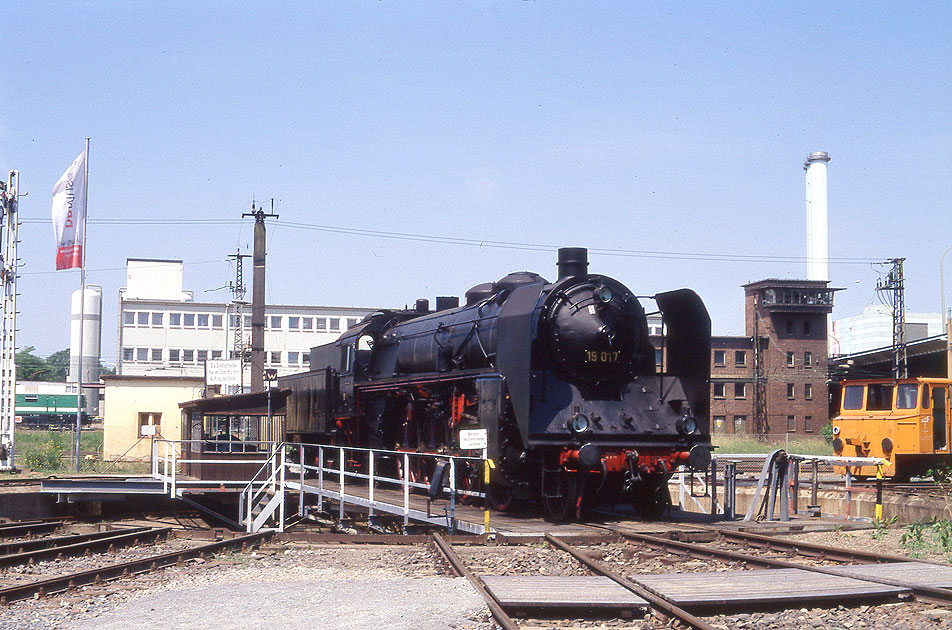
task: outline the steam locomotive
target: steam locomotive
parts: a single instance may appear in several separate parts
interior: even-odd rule
[[[552,284],[535,273],[519,272],[467,290],[465,305],[430,312],[425,304],[414,310],[376,312],[345,332],[336,342],[311,349],[311,371],[323,374],[321,390],[315,398],[326,417],[326,431],[340,444],[412,451],[457,452],[460,429],[487,429],[488,455],[494,464],[487,496],[494,510],[505,510],[525,501],[541,501],[552,520],[580,518],[596,503],[630,502],[643,516],[656,517],[670,504],[666,481],[680,465],[706,469],[711,457],[708,403],[710,320],[701,299],[692,291],[684,289],[654,295],[666,332],[659,355],[650,341],[646,313],[638,298],[618,280],[588,272],[587,250],[580,248],[559,249],[558,280]]]

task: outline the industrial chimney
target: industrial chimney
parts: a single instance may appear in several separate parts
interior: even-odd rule
[[[828,222],[827,165],[831,158],[827,152],[813,152],[806,159],[803,167],[806,172],[806,228],[807,250],[807,279],[829,281]]]

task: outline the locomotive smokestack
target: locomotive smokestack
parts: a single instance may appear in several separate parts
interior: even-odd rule
[[[588,266],[587,253],[587,248],[560,248],[558,251],[558,260],[559,280],[568,277],[586,275]]]
[[[415,311],[418,313],[429,313],[429,301],[426,299],[417,299],[415,305]]]

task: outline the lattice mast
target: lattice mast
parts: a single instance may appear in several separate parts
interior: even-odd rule
[[[904,258],[896,258],[889,261],[893,266],[884,280],[880,278],[877,282],[877,291],[886,295],[886,301],[892,306],[892,319],[893,329],[892,339],[893,361],[893,377],[898,378],[906,378],[908,374],[907,350],[904,336],[905,326],[904,286],[903,266]]]
[[[2,313],[0,313],[0,350],[0,470],[14,470],[15,391],[16,387],[15,344],[16,320],[16,286],[18,259],[18,218],[17,214],[19,177],[17,171],[10,171],[7,182],[0,181],[0,248],[0,282],[2,282]]]

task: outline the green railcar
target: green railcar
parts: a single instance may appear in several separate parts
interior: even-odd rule
[[[15,394],[15,412],[16,422],[21,428],[56,429],[75,426],[77,409],[77,396],[73,394],[19,394]],[[80,420],[84,426],[90,424],[90,417],[84,412]],[[85,396],[82,403],[85,407]]]

